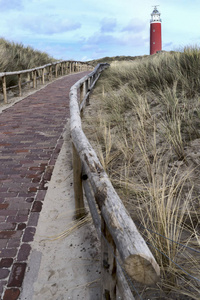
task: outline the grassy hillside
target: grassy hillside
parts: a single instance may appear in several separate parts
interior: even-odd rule
[[[146,57],[148,56],[115,56],[113,57],[106,57],[90,61],[90,63],[94,66],[95,66],[99,63],[109,63],[109,64],[113,62],[122,61],[132,61]]]
[[[25,47],[21,44],[10,42],[2,38],[0,38],[0,72],[11,71],[23,70],[32,68],[44,65],[53,61],[55,60],[50,56],[47,53],[35,50],[31,47],[30,46],[26,47]]]
[[[7,72],[30,69],[41,66],[54,61],[56,60],[44,52],[38,51],[29,46],[26,47],[21,44],[12,42],[10,42],[2,38],[0,38],[0,72]],[[14,86],[16,85],[18,81],[17,76],[9,76],[6,83],[8,88],[9,87]]]
[[[141,295],[142,299],[199,299],[200,291],[200,279],[199,275],[200,265],[200,148],[200,48],[186,48],[180,53],[163,53],[126,62],[115,62],[102,75],[95,89],[84,118],[84,130],[97,152],[102,164],[109,175],[112,182],[154,255],[161,268],[161,280],[155,287],[141,287],[134,283]]]

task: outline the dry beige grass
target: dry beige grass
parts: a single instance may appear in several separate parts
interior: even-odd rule
[[[199,178],[200,150],[200,50],[195,48],[189,48],[180,53],[164,53],[132,62],[124,62],[114,63],[102,76],[97,85],[85,114],[84,121],[84,130],[97,152],[104,168],[108,173],[112,182],[155,256],[162,270],[161,281],[153,288],[139,287],[143,299],[199,299],[200,291],[200,236],[199,232],[200,204],[200,182]],[[193,248],[196,252],[185,247],[186,246]]]
[[[29,46],[26,47],[21,44],[7,41],[3,38],[0,38],[0,72],[9,72],[13,71],[30,69],[32,68],[41,66],[52,62],[56,60],[54,59],[46,53],[41,51],[36,50]],[[13,86],[17,84],[18,80],[17,76],[12,75],[14,76],[9,76],[7,79],[7,87]],[[25,78],[23,75],[22,80]]]

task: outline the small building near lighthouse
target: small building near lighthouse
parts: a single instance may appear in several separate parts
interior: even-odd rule
[[[162,39],[161,26],[161,22],[160,13],[157,8],[157,6],[155,6],[153,11],[151,15],[150,26],[150,55],[157,53],[157,52],[162,50]]]

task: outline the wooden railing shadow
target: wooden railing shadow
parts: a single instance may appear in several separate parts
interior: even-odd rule
[[[85,193],[90,211],[101,242],[101,261],[102,295],[102,299],[117,299],[118,294],[125,300],[135,299],[126,278],[128,277],[131,282],[137,281],[145,285],[151,285],[156,283],[159,279],[160,273],[160,269],[146,243],[138,231],[133,221],[111,183],[96,154],[82,130],[81,117],[83,111],[89,100],[89,96],[91,91],[103,70],[110,66],[107,64],[99,64],[91,73],[78,81],[70,90],[70,100],[71,132],[73,151],[74,194],[75,198],[76,218],[82,218],[85,214],[83,192]]]

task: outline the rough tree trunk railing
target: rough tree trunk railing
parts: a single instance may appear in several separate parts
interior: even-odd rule
[[[19,92],[19,96],[22,96],[22,86],[27,85],[31,88],[31,82],[34,89],[37,87],[37,81],[40,80],[40,84],[45,84],[45,77],[46,75],[48,81],[52,81],[53,75],[56,79],[58,76],[62,76],[67,74],[88,70],[92,67],[88,64],[89,63],[74,61],[59,61],[61,62],[56,62],[47,64],[43,66],[37,67],[38,68],[24,70],[11,72],[4,72],[0,73],[0,77],[2,80],[2,90],[4,102],[6,104],[8,103],[7,96],[7,91],[12,89],[14,88],[18,88]],[[18,77],[18,84],[14,86],[8,87],[7,88],[6,82],[6,78],[13,75]],[[23,75],[27,75],[24,78],[24,82],[22,81],[22,77]]]
[[[126,272],[131,280],[139,282],[148,285],[154,284],[158,281],[160,273],[160,269],[153,256],[130,216],[112,185],[97,156],[82,130],[81,119],[81,114],[83,109],[88,102],[90,92],[104,69],[108,67],[108,64],[99,64],[90,74],[84,77],[71,87],[70,94],[71,135],[72,139],[73,153],[74,191],[75,198],[76,218],[84,217],[85,212],[83,196],[83,188],[85,193],[92,217],[93,221],[101,240],[102,290],[102,299],[116,299],[116,291],[126,300],[135,299],[126,280],[122,269]],[[80,98],[78,96],[80,91]]]

